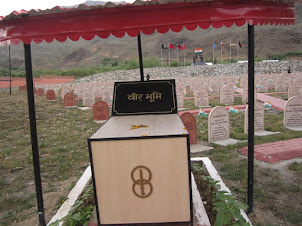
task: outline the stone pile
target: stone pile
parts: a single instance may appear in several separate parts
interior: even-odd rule
[[[171,68],[167,67],[145,68],[144,71],[145,76],[149,73],[151,80],[158,79],[185,78],[190,77],[224,76],[239,76],[248,74],[248,63],[233,63],[231,64],[224,64],[208,65],[198,66],[176,67]],[[279,62],[255,62],[255,74],[287,74],[288,69],[290,66],[291,73],[302,73],[302,61],[281,61]],[[106,81],[110,80],[117,81],[129,81],[140,80],[140,73],[139,69],[133,69],[135,70],[115,71],[107,72],[85,77],[77,80],[78,83],[94,81]]]

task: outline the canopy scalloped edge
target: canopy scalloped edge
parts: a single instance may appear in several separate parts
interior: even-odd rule
[[[56,40],[63,43],[68,38],[73,41],[77,41],[80,37],[86,40],[90,40],[97,36],[101,38],[106,38],[111,35],[120,38],[127,34],[132,37],[134,37],[141,33],[149,35],[156,31],[160,33],[165,33],[169,31],[180,32],[184,27],[191,31],[199,27],[203,29],[208,29],[211,25],[215,28],[230,27],[235,24],[237,26],[242,26],[247,22],[251,25],[283,25],[294,24],[294,6],[290,4],[275,2],[252,1],[238,0],[233,1],[225,0],[220,1],[159,4],[137,6],[133,5],[126,5],[122,7],[108,8],[100,8],[88,10],[81,10],[48,14],[39,15],[0,21],[0,45],[6,45],[11,43],[16,45],[22,42],[29,45],[31,42],[40,43],[44,40],[49,43]]]

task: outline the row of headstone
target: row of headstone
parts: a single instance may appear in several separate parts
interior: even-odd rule
[[[97,102],[93,104],[93,118],[95,121],[99,121],[108,120],[109,118],[109,110],[108,105],[106,102],[102,101],[97,101]],[[72,93],[66,93],[64,97],[64,107],[68,108],[72,107],[76,107],[76,99],[74,94]]]
[[[234,144],[240,142],[230,138],[230,131],[229,112],[222,106],[218,106],[212,109],[208,117],[208,143],[214,143],[221,144],[220,141],[226,141],[227,144]],[[285,113],[285,126],[287,127],[300,126],[302,129],[302,98],[294,97],[288,104],[287,110]],[[255,135],[263,136],[275,134],[280,132],[272,132],[264,130],[264,106],[258,102],[255,102],[254,119],[254,127]],[[181,119],[185,127],[188,131],[190,135],[190,144],[197,144],[196,122],[195,117],[190,113],[186,112],[181,115]],[[245,110],[244,129],[244,133],[248,133],[248,106]],[[297,110],[299,112],[297,115]]]

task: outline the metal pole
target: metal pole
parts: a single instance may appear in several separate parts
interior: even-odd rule
[[[9,68],[10,82],[10,96],[12,92],[12,86],[11,88],[12,83],[11,68],[11,57],[10,44],[9,47]]]
[[[248,194],[247,198],[248,208],[248,213],[252,213],[253,211],[253,194],[254,172],[254,105],[255,101],[254,94],[254,25],[248,25]]]
[[[142,51],[141,42],[141,38],[140,34],[136,37],[138,37],[138,47],[139,59],[140,71],[141,81],[144,81],[144,75],[143,66]]]
[[[42,187],[41,180],[40,167],[39,156],[38,143],[36,123],[35,104],[34,100],[33,81],[32,68],[31,53],[30,44],[24,44],[25,61],[26,79],[27,90],[28,104],[29,113],[30,127],[31,137],[32,149],[33,161],[35,181],[36,189],[36,193],[38,208],[38,213],[40,226],[45,226],[45,221],[43,201]]]

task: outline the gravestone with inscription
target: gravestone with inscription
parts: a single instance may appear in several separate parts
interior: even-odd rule
[[[86,106],[93,106],[95,102],[94,93],[92,90],[88,90],[84,91],[82,99],[83,101],[83,105]]]
[[[184,94],[180,92],[178,93],[177,94],[177,105],[179,109],[184,108]]]
[[[65,93],[64,100],[64,107],[74,107],[76,105],[75,101],[75,97],[73,93],[67,93],[66,95]]]
[[[102,100],[106,102],[107,104],[111,104],[112,96],[112,92],[109,91],[109,89],[106,89],[106,88],[102,90]]]
[[[44,96],[45,95],[44,90],[43,88],[38,88],[37,93],[38,96]]]
[[[244,87],[248,86],[248,80],[247,76],[241,76],[240,79],[240,88],[244,88]]]
[[[190,144],[196,144],[197,142],[196,124],[196,122],[195,118],[191,113],[187,112],[181,115],[181,119],[187,131],[189,132],[190,136]]]
[[[243,88],[242,97],[242,103],[248,103],[248,88],[247,86]],[[254,99],[256,102],[257,98],[257,91],[255,87],[254,94]]]
[[[229,113],[225,108],[221,106],[216,106],[218,107],[213,108],[210,113],[208,119],[208,142],[210,143],[214,141],[227,139],[230,138],[230,132],[229,117]]]
[[[220,94],[220,104],[231,105],[234,103],[234,87],[232,85],[228,85],[226,86],[225,86],[221,89]]]
[[[288,89],[288,99],[290,99],[291,97],[298,96],[296,97],[301,97],[302,93],[302,85],[299,83],[294,83],[290,85]]]
[[[284,127],[302,127],[302,98],[294,96],[295,97],[292,97],[287,101],[285,105],[284,116]]]
[[[94,104],[93,109],[93,118],[95,121],[99,121],[108,120],[109,118],[109,109],[107,103],[103,101],[98,101]]]
[[[209,102],[208,91],[204,89],[197,89],[194,94],[194,102],[195,106],[200,106],[198,107],[205,106],[209,106]]]
[[[258,102],[255,102],[254,115],[254,131],[264,131],[264,106]],[[245,110],[245,114],[244,129],[244,133],[248,133],[248,105]]]
[[[46,93],[46,100],[51,101],[57,100],[56,99],[56,95],[54,90],[48,90]]]
[[[275,92],[285,92],[286,90],[286,88],[285,83],[283,79],[278,79],[275,83]]]

